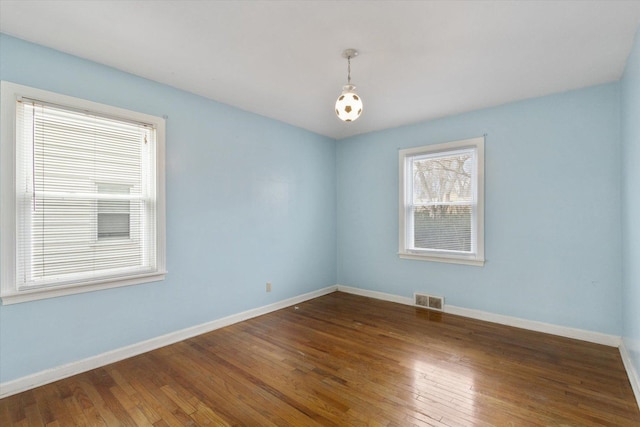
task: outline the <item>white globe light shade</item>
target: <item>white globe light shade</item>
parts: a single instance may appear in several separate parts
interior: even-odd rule
[[[363,108],[362,100],[359,95],[356,94],[354,85],[344,85],[342,94],[338,98],[335,105],[335,110],[338,118],[346,122],[354,121],[359,118],[362,112]]]

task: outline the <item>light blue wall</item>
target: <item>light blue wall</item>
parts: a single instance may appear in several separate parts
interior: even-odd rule
[[[621,332],[620,121],[619,83],[614,83],[520,102],[446,118],[341,140],[337,147],[338,283],[408,297],[417,291],[444,296],[447,304],[559,325],[617,335]],[[486,265],[482,267],[398,259],[398,149],[476,137],[487,133],[485,148],[485,244]]]
[[[160,116],[167,115],[167,279],[162,282],[0,307],[0,383],[171,332],[336,284],[335,163],[336,141],[100,65],[3,35],[0,39],[0,79]],[[273,282],[273,291],[267,295],[264,288],[267,281]]]
[[[623,341],[631,357],[636,373],[640,376],[640,27],[639,29],[621,82],[622,104],[622,133],[623,177],[622,198],[623,205],[622,214],[623,236]]]

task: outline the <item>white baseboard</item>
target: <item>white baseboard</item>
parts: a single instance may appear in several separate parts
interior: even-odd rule
[[[341,285],[337,285],[337,289],[338,291],[372,298],[387,301],[394,302],[407,305],[413,305],[413,299],[408,297],[404,297],[396,295],[375,291],[365,289],[346,286]]]
[[[229,316],[174,332],[74,362],[49,369],[0,384],[0,399],[15,394],[103,366],[178,342],[208,332],[246,320],[337,291],[337,285],[328,287],[318,290]]]
[[[546,323],[471,309],[448,305],[445,304],[443,312],[485,321],[551,334],[614,347],[619,347],[621,343],[621,338],[617,336],[568,327],[555,325]],[[338,291],[409,305],[414,305],[412,298],[399,296],[370,290],[339,285],[337,285]]]
[[[597,332],[562,326],[536,321],[486,312],[483,311],[445,305],[445,312],[458,315],[524,329],[570,338],[618,348],[622,339],[618,336],[612,335]]]
[[[630,355],[625,345],[624,339],[622,339],[619,349],[623,363],[627,373],[630,382],[639,408],[640,408],[640,378],[634,366]]]

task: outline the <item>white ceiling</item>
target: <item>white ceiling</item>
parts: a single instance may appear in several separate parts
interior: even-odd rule
[[[103,0],[83,1],[24,1],[0,0],[0,32],[57,49],[337,139],[537,96],[619,80],[640,21],[640,1],[186,1],[169,0],[159,1]],[[364,102],[364,114],[354,123],[343,123],[335,116],[333,105],[347,79],[347,62],[341,55],[344,48],[357,48],[361,55],[352,60],[352,80]]]

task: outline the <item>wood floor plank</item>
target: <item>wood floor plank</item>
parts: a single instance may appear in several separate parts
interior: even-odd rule
[[[203,403],[232,424],[242,425],[244,423],[252,425],[277,425],[262,415],[263,408],[252,403],[262,397],[249,387],[237,381],[213,359],[209,357],[205,348],[196,343],[191,343],[181,357],[175,357],[168,363],[177,368],[177,375],[173,375],[172,379],[183,388],[198,397]]]
[[[640,413],[619,354],[615,348],[470,319],[343,293],[337,292],[116,363],[0,400],[0,425],[5,426],[389,426],[617,426],[640,426]]]
[[[72,425],[77,426],[88,426],[89,423],[82,410],[82,409],[73,396],[73,395],[68,397],[64,398],[63,402],[68,413],[72,420]]]

